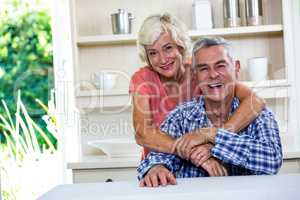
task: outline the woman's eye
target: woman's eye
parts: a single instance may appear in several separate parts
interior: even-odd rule
[[[154,52],[148,52],[148,55],[152,57],[156,55],[158,53],[156,52],[152,51]]]
[[[169,45],[164,48],[166,52],[167,50],[168,52],[173,50],[173,46],[171,45]]]

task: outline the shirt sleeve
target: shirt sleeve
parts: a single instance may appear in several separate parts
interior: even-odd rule
[[[282,161],[282,151],[280,139],[278,125],[272,113],[264,109],[253,123],[249,125],[247,129],[245,134],[238,134],[230,132],[226,130],[220,129],[218,130],[215,141],[216,144],[212,151],[213,156],[221,160],[226,163],[235,165],[243,167],[252,171],[257,175],[262,174],[276,174],[280,168]]]
[[[178,170],[179,170],[183,163],[180,157],[177,156],[173,154],[161,153],[151,151],[148,155],[141,163],[138,167],[137,169],[138,173],[138,179],[141,180],[154,165],[163,165],[175,175]],[[170,112],[165,121],[161,124],[160,129],[167,134],[171,135],[173,138],[177,138],[181,136],[183,134],[181,126],[182,119],[181,110],[177,107],[176,109]]]
[[[155,165],[163,165],[170,171],[174,174],[179,170],[182,164],[181,160],[178,156],[171,154],[162,153],[154,152],[150,152],[148,155],[141,163],[138,167],[137,169],[138,175],[138,179],[140,180],[144,178],[144,177],[151,168]]]

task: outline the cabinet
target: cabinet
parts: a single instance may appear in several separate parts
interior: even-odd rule
[[[77,162],[68,163],[68,169],[72,170],[73,183],[94,182],[103,182],[120,181],[133,180],[137,180],[137,174],[136,167],[138,166],[140,159],[131,157],[117,158],[108,158],[105,156],[86,156],[84,159]]]
[[[80,183],[99,182],[111,182],[120,181],[137,180],[137,175],[136,168],[108,168],[106,169],[73,169],[72,171],[73,183]]]
[[[73,170],[72,171],[73,183],[77,183],[100,182],[123,181],[137,181],[137,175],[136,166],[138,165],[138,161],[132,163],[129,161],[123,161],[123,163],[120,162],[118,165],[120,167],[116,167],[116,164],[112,161],[106,161],[106,162],[102,160],[102,162],[95,163],[86,161],[87,162],[69,163],[68,168]],[[285,158],[283,164],[278,174],[296,173],[300,173],[300,155],[298,154],[298,158]],[[103,163],[107,163],[107,165],[103,165]],[[285,157],[289,157],[286,154]]]
[[[150,14],[168,12],[180,18],[190,30],[189,34],[193,41],[204,36],[221,36],[229,40],[232,44],[237,57],[241,62],[240,80],[254,89],[260,96],[264,97],[276,115],[279,122],[283,147],[299,149],[300,134],[298,130],[299,124],[296,109],[298,107],[295,74],[295,53],[293,41],[292,17],[291,13],[292,7],[296,3],[292,0],[263,0],[264,24],[259,26],[245,26],[245,17],[242,17],[242,26],[234,28],[223,28],[223,21],[222,0],[210,0],[213,10],[214,28],[205,30],[192,30],[192,8],[193,0],[154,0],[150,2],[145,0],[116,0],[108,2],[101,0],[70,0],[72,33],[72,49],[75,77],[75,95],[76,105],[80,112],[80,136],[82,155],[89,155],[97,152],[86,145],[87,140],[109,137],[127,137],[133,134],[131,119],[131,101],[128,91],[130,77],[139,67],[143,66],[138,57],[136,49],[136,33],[143,20]],[[120,35],[112,35],[110,14],[116,12],[119,8],[123,8],[134,15],[132,34]],[[268,69],[268,80],[257,82],[251,82],[247,75],[247,62],[248,58],[266,56],[269,62]],[[115,87],[109,91],[97,89],[93,83],[93,73],[107,70],[119,74]],[[244,1],[241,0],[242,16],[244,12]]]

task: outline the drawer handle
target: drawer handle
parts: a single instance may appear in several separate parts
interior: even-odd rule
[[[107,178],[105,182],[113,182],[113,180],[109,178],[108,179]]]

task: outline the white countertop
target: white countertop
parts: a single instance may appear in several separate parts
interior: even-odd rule
[[[140,158],[139,156],[135,157],[127,157],[113,158],[109,158],[108,156],[102,155],[104,156],[84,156],[83,158],[76,162],[71,162],[67,164],[67,168],[70,169],[84,169],[115,168],[124,168],[133,167],[133,168],[138,166],[140,162]],[[293,149],[289,150],[285,150],[283,153],[284,159],[295,159],[299,158],[300,160],[300,149]]]
[[[285,175],[265,176],[243,176],[221,177],[214,177],[181,179],[177,179],[177,185],[164,187],[152,188],[140,188],[137,181],[131,181],[104,183],[91,183],[79,184],[61,185],[54,188],[42,196],[37,200],[54,200],[58,199],[75,200],[151,200],[155,199],[172,200],[202,199],[217,200],[234,200],[238,199],[249,200],[264,200],[268,199],[277,200],[300,200],[300,174],[283,174]]]
[[[104,156],[86,156],[77,162],[71,162],[67,164],[67,168],[70,169],[85,169],[104,168],[124,168],[131,167],[135,168],[139,165],[141,157],[128,157],[112,158],[107,157],[109,156],[102,155]]]

